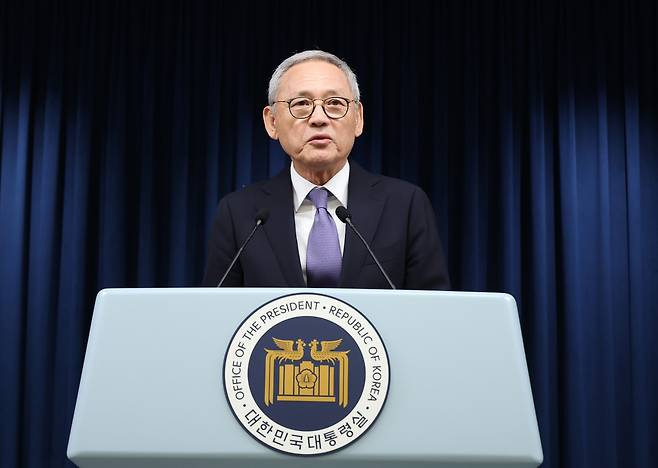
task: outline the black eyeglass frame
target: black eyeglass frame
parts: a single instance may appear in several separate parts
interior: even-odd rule
[[[337,120],[341,119],[345,117],[349,111],[350,103],[358,103],[359,101],[355,99],[349,99],[345,97],[339,96],[332,96],[325,98],[310,98],[303,96],[298,96],[288,100],[277,100],[272,102],[272,105],[276,103],[285,103],[288,105],[288,109],[292,117],[296,119],[303,120],[310,118],[313,114],[315,110],[316,106],[316,101],[322,101],[321,107],[323,111],[327,117],[333,120]],[[339,117],[333,117],[328,114],[325,107],[325,102],[331,99],[340,99],[346,101],[347,104],[345,113]],[[307,99],[313,102],[313,106],[310,113],[305,117],[298,117],[293,114],[291,107],[291,103],[298,99]]]

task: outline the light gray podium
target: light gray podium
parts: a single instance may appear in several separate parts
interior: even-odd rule
[[[184,288],[180,289],[106,289],[97,296],[67,453],[68,457],[81,468],[130,467],[304,467],[314,465],[345,468],[352,467],[426,466],[463,468],[486,467],[535,467],[542,463],[543,457],[515,301],[507,294],[478,293],[334,289],[302,290],[282,289]],[[272,451],[252,438],[236,421],[227,402],[222,381],[224,354],[235,331],[248,314],[276,297],[301,292],[316,292],[332,296],[351,304],[368,318],[383,338],[389,356],[391,378],[387,401],[378,419],[361,438],[340,451],[315,457],[297,457]]]

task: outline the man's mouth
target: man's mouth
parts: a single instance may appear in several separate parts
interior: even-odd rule
[[[332,142],[332,140],[330,136],[326,134],[318,134],[311,137],[307,142],[313,145],[326,145]]]

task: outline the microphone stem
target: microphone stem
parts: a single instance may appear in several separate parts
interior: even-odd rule
[[[231,263],[224,274],[217,286],[219,288],[223,283],[226,278],[244,249],[251,239],[255,233],[258,227],[263,224],[262,220],[258,219],[254,227],[247,238],[242,244],[240,248],[234,257]]]
[[[359,237],[373,259],[376,263],[389,285],[393,291],[397,289],[390,279],[380,263],[372,251],[370,247],[366,241],[355,227],[349,217],[345,220],[352,229],[353,231]]]

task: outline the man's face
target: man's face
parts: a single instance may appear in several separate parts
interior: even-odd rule
[[[294,118],[289,111],[287,103],[274,103],[274,111],[268,106],[262,111],[266,129],[270,137],[279,141],[283,149],[292,159],[296,170],[304,177],[313,174],[325,174],[331,177],[343,167],[356,139],[363,131],[363,110],[361,105],[350,102],[347,114],[342,119],[330,119],[323,110],[318,100],[311,116],[305,119]],[[354,98],[346,76],[338,67],[323,61],[308,61],[293,66],[282,76],[276,100],[288,100],[298,97],[307,97],[312,99],[321,99],[329,97],[344,97],[350,100]]]

